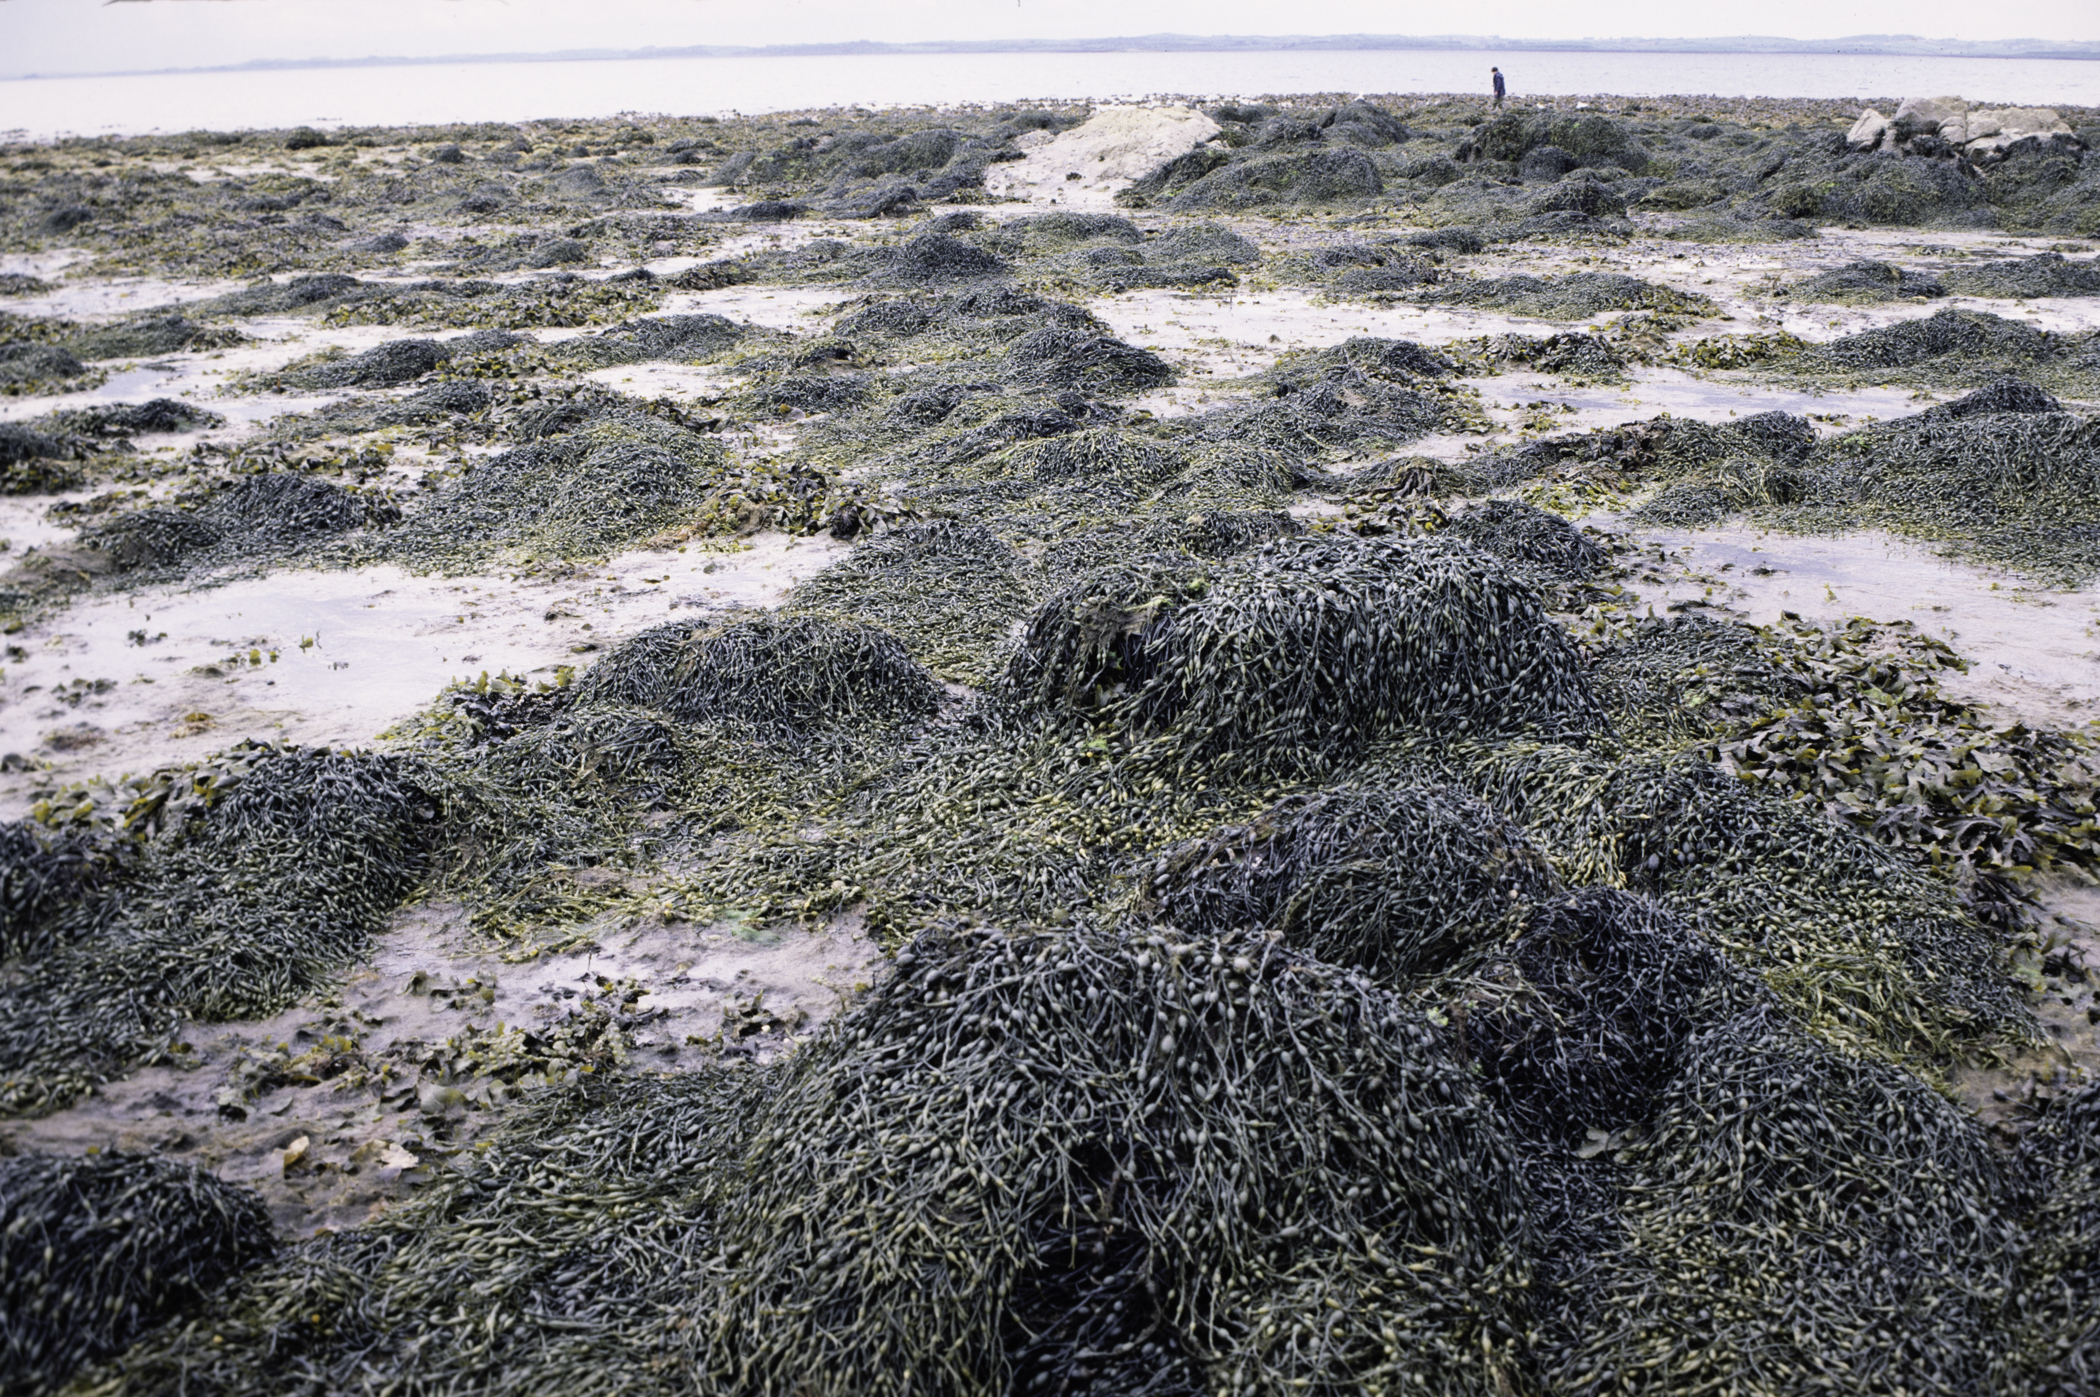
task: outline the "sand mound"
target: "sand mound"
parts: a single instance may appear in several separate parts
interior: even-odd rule
[[[1111,207],[1114,194],[1130,181],[1220,133],[1219,124],[1199,111],[1182,106],[1101,108],[1083,124],[1053,137],[1041,132],[1042,140],[1023,135],[1016,143],[1030,148],[1022,161],[994,166],[985,176],[985,186],[991,194],[1082,207]]]

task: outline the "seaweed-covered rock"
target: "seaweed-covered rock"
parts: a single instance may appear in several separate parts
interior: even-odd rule
[[[1564,213],[1576,213],[1592,219],[1607,216],[1624,216],[1628,207],[1627,196],[1610,183],[1586,171],[1559,178],[1532,198],[1527,205],[1527,212],[1534,216]],[[1523,236],[1537,236],[1527,231]]]
[[[1156,261],[1207,262],[1238,266],[1256,265],[1262,260],[1260,249],[1252,240],[1232,230],[1211,222],[1197,222],[1175,226],[1160,233],[1143,246],[1147,256]]]
[[[678,425],[620,407],[596,409],[556,403],[544,411],[544,432],[517,448],[473,464],[374,546],[381,555],[413,566],[452,569],[480,566],[509,548],[575,558],[600,556],[677,523],[721,486],[730,460],[720,444]]]
[[[1508,334],[1485,337],[1459,345],[1469,365],[1484,373],[1505,372],[1509,366],[1521,366],[1578,379],[1609,381],[1623,378],[1627,363],[1610,342],[1594,334],[1566,332],[1543,336]]]
[[[0,1380],[18,1392],[56,1390],[84,1362],[117,1354],[144,1331],[184,1313],[272,1253],[275,1243],[267,1211],[257,1194],[191,1165],[117,1152],[81,1157],[30,1154],[0,1158],[0,1312],[9,1317],[0,1330]]]
[[[875,275],[877,279],[924,285],[1002,275],[1010,269],[1004,261],[986,250],[946,234],[925,232],[909,240],[885,259]]]
[[[2092,259],[2073,262],[2057,252],[2046,252],[2027,259],[2003,260],[1963,266],[1946,273],[1946,286],[1953,293],[1983,297],[2100,297],[2100,264]]]
[[[560,348],[565,356],[594,367],[654,360],[694,363],[714,359],[743,340],[749,329],[717,314],[688,314],[645,318],[616,325],[601,332],[567,341]]]
[[[0,422],[0,467],[14,467],[29,461],[74,459],[81,454],[79,442],[47,434],[20,423]]]
[[[1775,411],[1717,423],[1665,417],[1595,432],[1543,439],[1500,451],[1483,453],[1465,463],[1463,472],[1475,490],[1502,490],[1565,464],[1587,465],[1603,463],[1640,478],[1671,482],[1710,477],[1732,462],[1748,462],[1778,477],[1791,473],[1796,482],[1818,440],[1813,425],[1807,418]]]
[[[1166,206],[1178,212],[1231,211],[1285,205],[1298,206],[1343,203],[1377,196],[1385,192],[1385,184],[1376,164],[1364,152],[1350,147],[1316,148],[1231,161],[1194,179],[1170,199]],[[1175,182],[1171,176],[1161,181],[1163,195],[1172,191]]]
[[[809,1380],[809,1353],[824,1352],[822,1392],[884,1394],[967,1389],[1209,1392],[1238,1386],[1348,1390],[1431,1383],[1491,1392],[1506,1361],[1490,1335],[1523,1313],[1521,1210],[1509,1150],[1430,1030],[1359,979],[1251,937],[1128,940],[1089,933],[1032,938],[979,930],[927,936],[840,1032],[799,1054],[747,1148],[749,1188],[724,1204],[715,1235],[741,1263],[714,1324],[709,1367],[724,1382],[763,1391]],[[1337,1114],[1325,1132],[1302,1131],[1285,1103],[1318,1082]],[[820,1271],[865,1302],[841,1307],[809,1302]],[[895,1246],[838,1249],[830,1239],[889,1227]],[[947,1189],[958,1160],[1007,1186]],[[865,1149],[868,1132],[902,1132],[892,1150]],[[929,1217],[926,1227],[896,1228],[898,1206]],[[985,1084],[938,1095],[937,1081]],[[1323,1340],[1262,1341],[1319,1330]]]
[[[1978,1124],[1924,1083],[1894,1067],[1836,1053],[1801,1034],[1768,1006],[1758,1005],[1692,1033],[1675,1052],[1681,1065],[1661,1093],[1651,1126],[1615,1152],[1616,1172],[1625,1187],[1595,1269],[1582,1278],[1575,1317],[1541,1367],[1553,1386],[1589,1385],[1597,1374],[1664,1370],[1673,1389],[1715,1384],[1778,1394],[1814,1372],[1842,1391],[1893,1393],[1926,1372],[1948,1390],[1998,1388],[2002,1354],[1995,1319],[2012,1284],[2018,1236],[2006,1167]],[[1905,1377],[1896,1380],[1883,1365],[1892,1334],[1906,1346]]]
[[[1712,315],[1717,309],[1708,297],[1618,273],[1579,272],[1545,278],[1519,273],[1497,278],[1454,281],[1417,293],[1415,299],[1429,303],[1488,307],[1547,319],[1578,320],[1611,311],[1652,311],[1683,315]]]
[[[1859,260],[1836,269],[1814,275],[1786,288],[1786,294],[1797,299],[1823,301],[1879,302],[1902,299],[1933,299],[1947,294],[1948,288],[1939,278],[1874,260]]]
[[[786,602],[792,612],[853,620],[897,635],[920,662],[943,678],[980,683],[989,657],[1026,609],[1030,598],[1028,565],[1016,549],[976,522],[940,520],[885,532],[857,544],[851,554],[795,587]]]
[[[77,332],[69,338],[70,345],[83,359],[94,360],[143,357],[175,353],[205,345],[221,346],[239,340],[238,334],[211,330],[175,313],[147,315]]]
[[[672,622],[641,633],[606,656],[576,685],[576,704],[610,701],[659,710],[685,721],[728,719],[781,735],[798,735],[833,727],[892,724],[929,717],[942,695],[939,686],[888,632],[857,623],[796,616],[785,620],[758,619],[713,626]]]
[[[1053,327],[1038,330],[1017,341],[1006,356],[1005,371],[1012,382],[1025,387],[1078,390],[1102,395],[1123,395],[1172,383],[1175,371],[1157,355],[1113,338],[1071,329]]]
[[[1616,166],[1637,174],[1646,170],[1648,155],[1626,123],[1598,114],[1508,112],[1476,128],[1462,153],[1477,159],[1521,162],[1535,151],[1555,150],[1554,163],[1568,162],[1554,174],[1555,178],[1573,168]]]
[[[159,398],[136,404],[100,404],[84,408],[61,410],[53,419],[67,431],[95,437],[123,439],[138,435],[182,432],[225,425],[226,419],[221,415],[181,400]]]
[[[79,532],[78,545],[99,555],[110,568],[120,571],[226,561],[264,554],[288,555],[302,546],[399,515],[385,498],[350,490],[330,480],[292,472],[269,472],[241,477],[187,508],[152,507],[121,513]]]
[[[153,1053],[167,1052],[186,1020],[259,1017],[280,1011],[314,990],[359,954],[426,868],[438,806],[423,766],[399,756],[248,745],[218,754],[208,773],[166,772],[144,783],[132,813],[135,830],[168,833],[105,890],[59,912],[51,936],[60,949],[20,965],[0,989],[0,1111],[51,1110]]]
[[[1037,609],[1000,685],[1003,703],[1044,714],[1101,708],[1134,731],[1160,734],[1178,762],[1207,761],[1250,770],[1296,771],[1346,762],[1378,736],[1402,731],[1583,734],[1595,729],[1598,716],[1570,636],[1546,616],[1535,593],[1490,556],[1446,539],[1374,540],[1287,538],[1227,561],[1198,597],[1144,573],[1084,580]]]
[[[1404,984],[1408,976],[1437,970],[1472,947],[1493,940],[1513,911],[1550,893],[1554,881],[1544,861],[1513,824],[1462,792],[1435,786],[1387,790],[1347,790],[1288,798],[1244,825],[1227,826],[1163,851],[1133,874],[1144,915],[1190,932],[1214,934],[1241,928],[1274,928],[1295,949],[1332,964],[1364,968],[1386,984]]]
[[[56,345],[33,341],[0,342],[0,384],[14,389],[38,383],[76,378],[87,372],[86,365],[75,355]]]
[[[1037,254],[1083,244],[1103,241],[1135,246],[1144,240],[1144,234],[1128,219],[1117,215],[1061,210],[1047,213],[1022,216],[1001,222],[990,236],[990,244],[1002,251]]]
[[[1518,500],[1486,500],[1470,506],[1452,518],[1446,529],[1453,535],[1520,567],[1536,569],[1545,576],[1562,581],[1584,581],[1594,576],[1607,560],[1605,549],[1563,518]]]
[[[235,316],[253,316],[285,313],[329,302],[371,285],[347,274],[324,273],[293,276],[282,282],[265,281],[199,304],[197,308],[212,313]]]
[[[1493,988],[1480,996],[1466,1017],[1467,1041],[1489,1089],[1527,1137],[1578,1146],[1590,1132],[1607,1132],[1648,1123],[1679,1072],[1689,1038],[1715,1012],[1707,993],[1731,972],[1720,952],[1660,906],[1619,891],[1588,887],[1532,908],[1523,932],[1504,947],[1483,979]]]
[[[1343,243],[1319,249],[1308,258],[1314,277],[1330,278],[1334,289],[1345,294],[1363,294],[1404,291],[1440,280],[1440,274],[1430,261],[1391,246],[1363,243]]]
[[[1926,317],[1863,331],[1802,351],[1794,362],[1800,369],[1864,372],[1920,368],[1941,361],[1965,373],[1977,367],[2036,361],[2050,357],[2059,342],[2055,336],[2027,325],[1987,313],[1948,308]]]
[[[1855,517],[1917,536],[1959,541],[1991,558],[2054,575],[2082,576],[2100,562],[2100,504],[2095,501],[2096,482],[2100,482],[2100,421],[2048,409],[2024,383],[1986,389],[1979,402],[1935,409],[1832,438],[1820,444],[1807,475],[1807,503],[1852,512]]]
[[[2004,413],[2058,414],[2063,411],[2061,403],[2052,395],[2026,382],[2006,377],[1959,398],[1927,410],[1925,416],[1938,416],[1957,419],[1985,414]]]
[[[411,381],[435,370],[448,356],[437,340],[419,338],[388,341],[363,352],[337,360],[327,361],[303,371],[288,371],[280,377],[289,386],[316,388],[359,386],[391,387]]]

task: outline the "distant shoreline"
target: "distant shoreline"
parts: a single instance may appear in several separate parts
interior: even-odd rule
[[[877,42],[756,46],[711,45],[518,53],[249,60],[244,63],[198,67],[0,75],[0,80],[19,81],[347,68],[719,58],[872,57],[1073,53],[1207,53],[1398,51],[1532,53],[1730,54],[2036,59],[2100,61],[2100,42],[2064,42],[2028,38],[1988,41],[1939,40],[1905,35],[1864,35],[1828,40],[1793,40],[1764,36],[1658,39],[1513,40],[1492,36],[1335,35],[1331,36],[1197,36],[1161,34],[1092,39]]]

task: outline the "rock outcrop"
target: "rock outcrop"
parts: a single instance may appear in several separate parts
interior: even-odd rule
[[[991,194],[1071,207],[1113,208],[1113,194],[1164,162],[1181,156],[1221,133],[1219,123],[1199,110],[1180,106],[1103,106],[1081,125],[1054,135],[1046,132],[1024,134],[1013,143],[1027,152],[1022,160],[991,167],[984,180]]]
[[[1957,155],[1978,165],[2000,161],[2023,145],[2051,146],[2066,150],[2083,150],[2083,143],[2055,109],[2035,107],[1974,108],[1961,97],[1906,98],[1892,117],[1867,108],[1847,135],[1848,143],[1854,150],[1893,152],[1920,155]]]

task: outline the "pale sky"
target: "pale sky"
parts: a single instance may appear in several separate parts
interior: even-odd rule
[[[1767,0],[1754,7],[1666,3],[1662,0],[1497,0],[1465,7],[1400,6],[1389,0],[1307,0],[1282,8],[1267,0],[737,0],[118,0],[0,0],[0,74],[65,73],[196,67],[261,59],[547,52],[562,49],[879,40],[1090,37],[1172,32],[1195,34],[1496,34],[1510,38],[1689,37],[1751,33],[1810,39],[1895,31],[1937,38],[2100,40],[2100,4],[2092,0],[2031,0],[2006,12],[1960,0],[1914,0],[1898,8],[1855,0]]]

